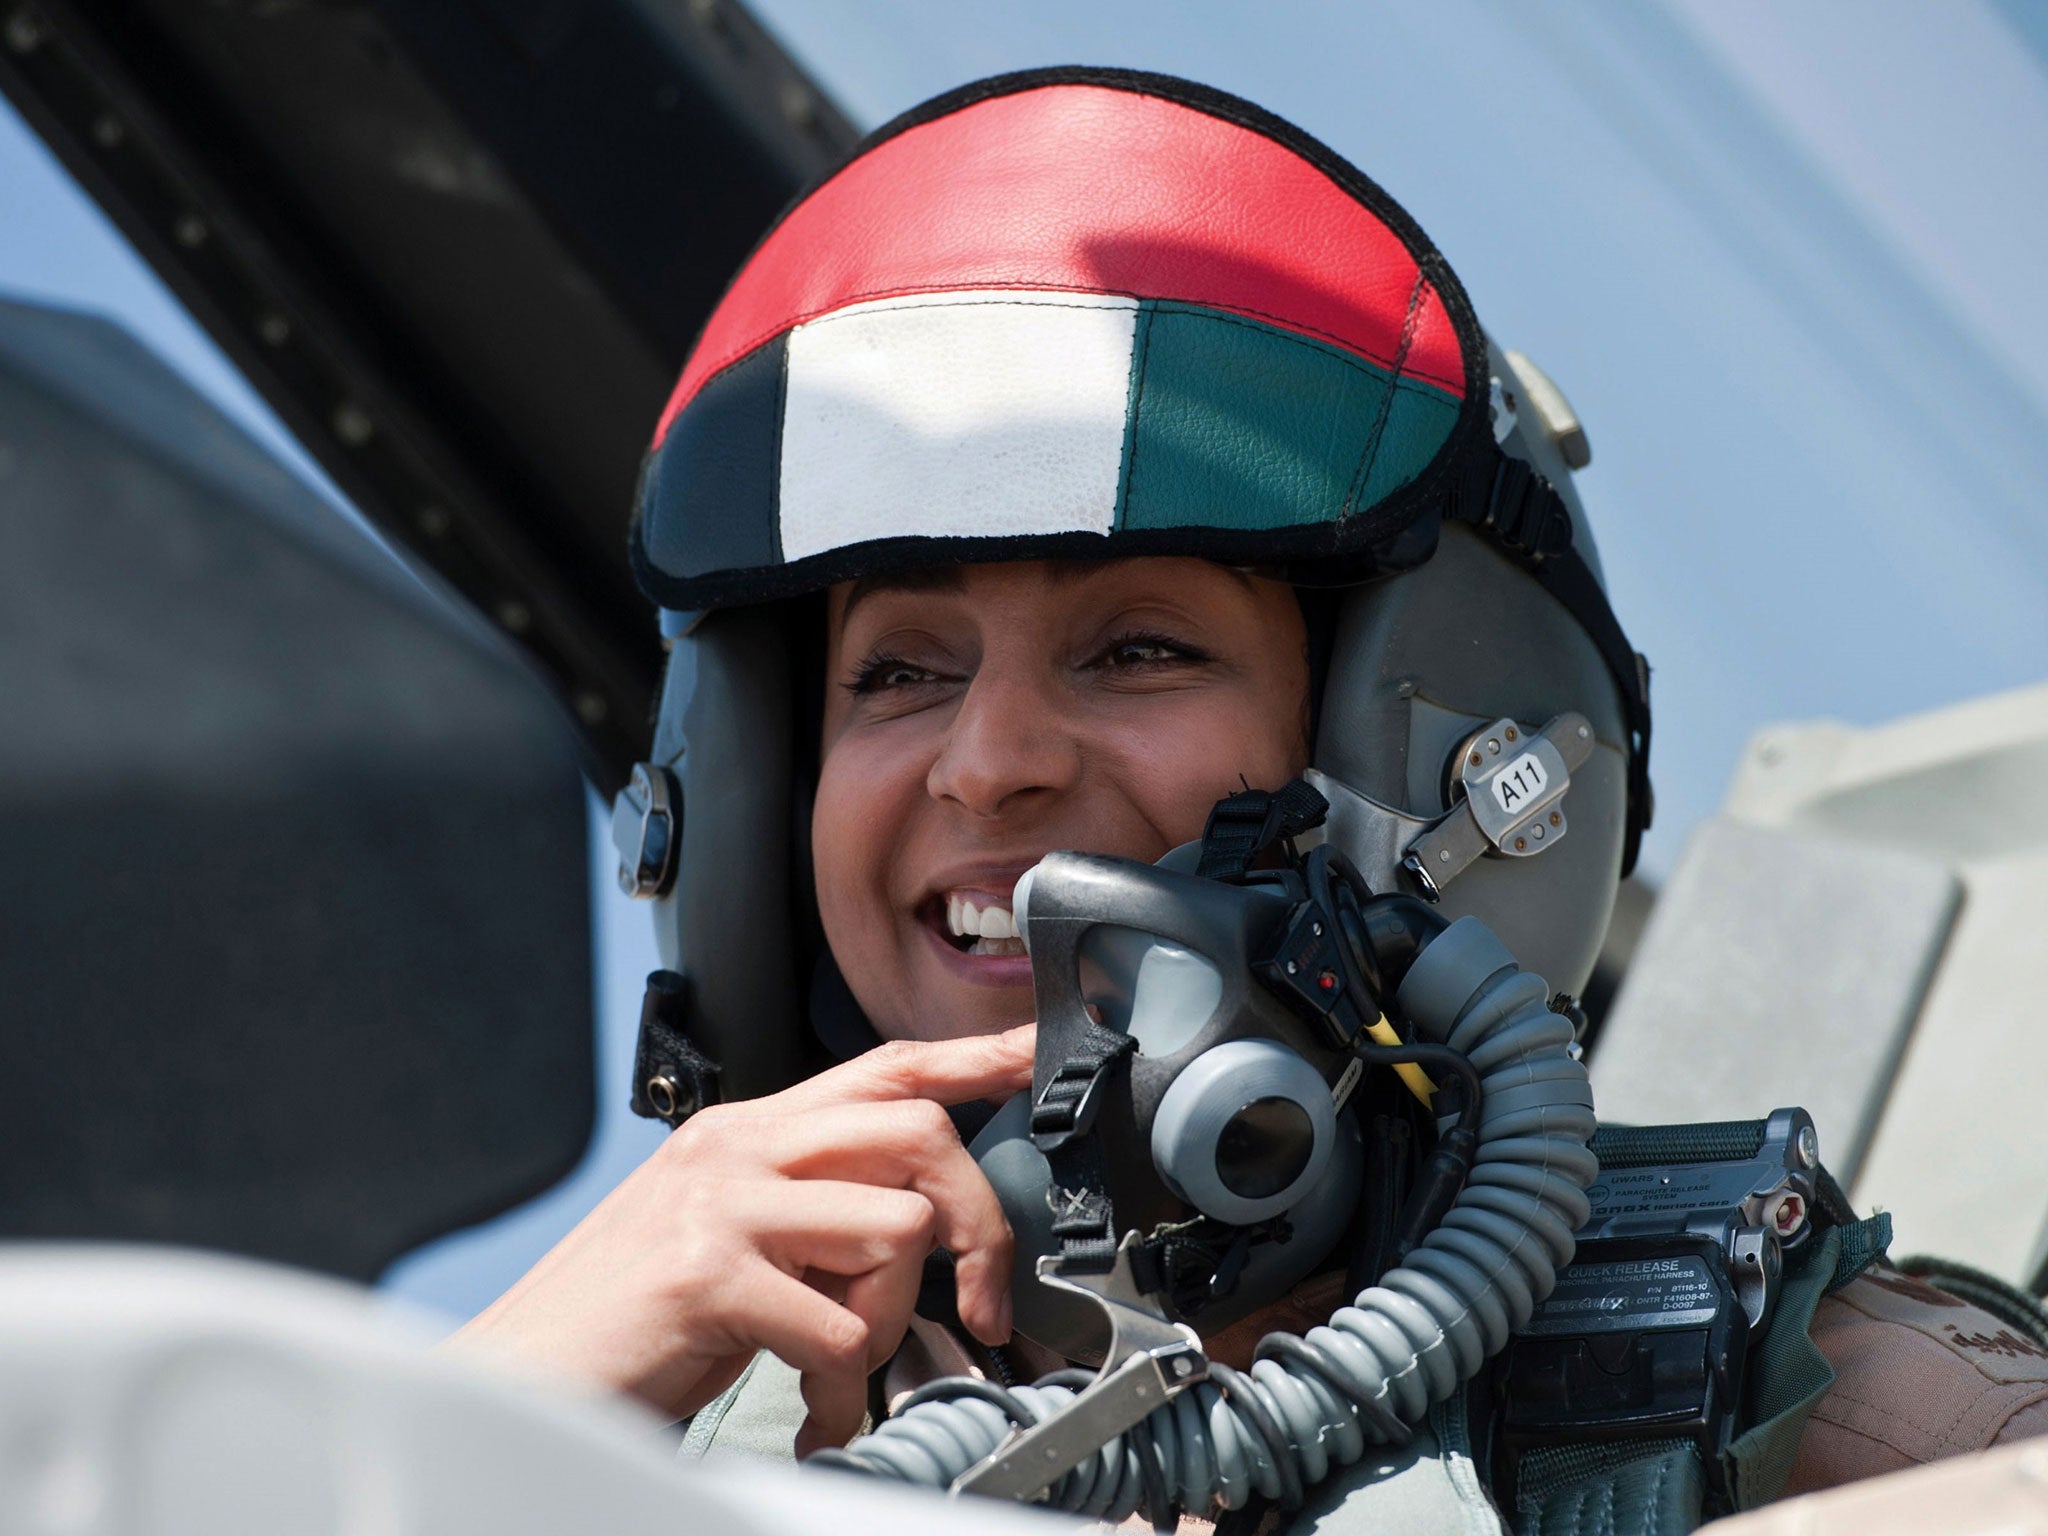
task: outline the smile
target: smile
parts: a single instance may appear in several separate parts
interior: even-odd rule
[[[1026,952],[1009,907],[985,897],[981,905],[956,890],[945,894],[944,932],[955,948],[966,954],[993,957],[1022,957]]]

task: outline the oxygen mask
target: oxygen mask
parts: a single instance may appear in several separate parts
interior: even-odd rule
[[[1202,838],[1154,864],[1079,853],[1050,853],[1017,884],[1012,912],[1032,962],[1038,1029],[1033,1088],[1004,1105],[971,1145],[1017,1236],[1014,1318],[1021,1335],[1097,1370],[1063,1370],[1027,1388],[952,1377],[921,1389],[874,1433],[817,1460],[963,1491],[1050,1502],[1101,1517],[1237,1506],[1252,1488],[1291,1502],[1329,1469],[1392,1442],[1503,1346],[1568,1261],[1596,1165],[1585,1146],[1595,1127],[1583,1067],[1569,1054],[1571,1023],[1548,1009],[1548,992],[1473,918],[1450,923],[1410,895],[1372,893],[1332,844],[1298,850],[1329,809],[1318,790],[1301,781],[1220,801]],[[1200,1338],[1282,1297],[1323,1263],[1362,1216],[1375,1215],[1385,1238],[1354,1302],[1305,1338],[1269,1333],[1248,1374],[1208,1360]],[[1391,1068],[1418,1102],[1429,1147],[1384,1211],[1368,1211],[1369,1157],[1352,1102],[1364,1073]]]
[[[1321,818],[1321,796],[1299,783],[1277,795],[1249,794],[1223,802],[1203,842],[1178,849],[1158,865],[1078,853],[1052,853],[1018,882],[1012,911],[1032,959],[1039,1036],[1033,1089],[1002,1108],[971,1147],[1018,1236],[1013,1297],[1021,1333],[1070,1359],[1099,1361],[1109,1341],[1101,1307],[1039,1278],[1041,1260],[1066,1268],[1106,1261],[1135,1232],[1134,1279],[1168,1317],[1211,1331],[1285,1295],[1335,1249],[1357,1210],[1365,1160],[1359,1126],[1344,1110],[1364,1068],[1357,1046],[1383,1051],[1391,1036],[1358,961],[1375,971],[1360,894],[1327,848],[1254,869],[1258,852],[1308,830]],[[1418,903],[1396,896],[1379,929],[1402,931],[1409,955],[1445,924]]]

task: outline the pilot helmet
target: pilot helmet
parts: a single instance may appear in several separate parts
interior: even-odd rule
[[[1177,79],[1124,71],[1061,68],[992,78],[943,95],[882,127],[780,217],[733,280],[691,351],[644,462],[629,550],[671,650],[652,746],[614,810],[622,886],[650,903],[697,1078],[652,1110],[675,1121],[697,1103],[774,1093],[814,1066],[837,975],[823,949],[807,863],[820,659],[816,593],[862,575],[955,563],[1187,554],[1287,577],[1301,592],[1315,642],[1312,780],[1332,804],[1326,834],[1376,890],[1405,889],[1489,925],[1523,965],[1569,993],[1584,984],[1650,814],[1648,670],[1617,624],[1570,471],[1586,463],[1585,435],[1551,381],[1482,332],[1460,282],[1411,217],[1359,170],[1293,126],[1239,99]]]

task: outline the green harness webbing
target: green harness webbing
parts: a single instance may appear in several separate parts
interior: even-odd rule
[[[1856,1221],[1833,1180],[1820,1174],[1817,1218],[1832,1222],[1787,1258],[1774,1313],[1749,1355],[1744,1428],[1731,1442],[1721,1469],[1739,1510],[1775,1500],[1788,1480],[1808,1416],[1835,1381],[1833,1369],[1809,1336],[1813,1315],[1823,1297],[1851,1281],[1886,1250],[1892,1236],[1888,1214]],[[1515,1536],[1684,1536],[1703,1523],[1708,1479],[1697,1448],[1686,1441],[1552,1447],[1522,1458],[1514,1520]],[[1763,1142],[1764,1121],[1638,1128],[1602,1126],[1592,1145],[1605,1168],[1738,1160],[1756,1155]]]

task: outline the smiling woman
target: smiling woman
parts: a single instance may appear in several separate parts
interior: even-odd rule
[[[828,596],[828,678],[812,845],[819,906],[827,941],[857,1002],[883,1038],[938,1039],[1005,1029],[1032,1020],[1031,962],[1002,932],[1017,879],[1050,850],[1081,848],[1149,861],[1199,836],[1212,805],[1244,784],[1280,785],[1307,764],[1308,631],[1289,585],[1190,558],[1137,558],[1092,564],[1039,562],[951,568],[836,585]]]
[[[1110,1514],[1222,1516],[1240,1529],[1424,1529],[1577,1528],[1580,1514],[1676,1536],[1710,1513],[1932,1453],[1928,1434],[1879,1442],[1862,1407],[1979,1445],[2048,1418],[2048,1358],[2023,1340],[1996,1365],[1960,1347],[1998,1324],[1955,1303],[1948,1336],[1925,1330],[1930,1299],[1877,1270],[1887,1228],[1854,1218],[1786,1110],[1752,1126],[1656,1127],[1602,1146],[1569,1017],[1650,814],[1648,669],[1621,631],[1570,476],[1584,434],[1541,372],[1487,340],[1448,264],[1384,192],[1288,124],[1187,82],[1108,71],[1054,71],[978,83],[892,123],[782,218],[735,280],[687,364],[642,475],[632,556],[675,644],[648,781],[684,795],[679,869],[647,855],[655,795],[623,817],[673,970],[658,991],[682,1011],[642,1043],[702,1091],[669,1098],[676,1134],[464,1335],[692,1417],[685,1447],[809,1454],[888,1416],[838,1464]],[[1672,1191],[1666,1231],[1646,1232],[1616,1169]],[[1614,1287],[1684,1273],[1683,1312]],[[950,1107],[1007,1098],[964,1148]],[[1070,1364],[1128,1344],[1143,1336],[1075,1398]],[[837,1062],[794,1085],[798,1033]]]
[[[1021,876],[1060,849],[1150,865],[1197,837],[1224,796],[1283,790],[1314,761],[1356,832],[1451,815],[1442,767],[1488,721],[1573,718],[1573,822],[1546,821],[1545,902],[1503,903],[1510,864],[1469,870],[1454,895],[1503,913],[1502,938],[1565,987],[1582,979],[1648,809],[1643,677],[1607,605],[1559,451],[1534,417],[1488,407],[1499,372],[1457,279],[1410,219],[1364,176],[1284,122],[1190,83],[1113,71],[1057,71],[980,83],[887,126],[784,217],[735,280],[687,363],[642,475],[631,554],[675,642],[653,764],[686,798],[679,873],[650,883],[669,964],[686,975],[694,1062],[715,1061],[723,1102],[700,1108],[572,1234],[459,1336],[694,1417],[689,1443],[801,1454],[850,1439],[882,1386],[965,1365],[1003,1381],[1064,1367],[1071,1337],[1035,1326],[1013,1299],[1013,1255],[1024,1246],[1026,1305],[1043,1236],[1001,1203],[945,1108],[1005,1098],[1016,1122],[1036,1067],[1036,982],[1012,913]],[[1203,1275],[1216,1361],[1250,1365],[1250,1341],[1226,1330],[1325,1315],[1344,1283],[1368,1122],[1409,1149],[1436,1132],[1395,1078],[1298,1060],[1287,1087],[1309,1101],[1314,1178],[1290,1164],[1261,1233],[1223,1234]],[[749,1039],[780,1027],[767,996],[795,981],[813,1045],[842,1059],[806,1080],[749,1065]],[[1414,1169],[1403,1153],[1375,1163],[1374,1231],[1393,1222]],[[1187,1232],[1196,1214],[1161,1184],[1127,1209],[1147,1230]],[[1306,1037],[1270,1004],[1260,1072]],[[1275,1083],[1260,1078],[1236,1126],[1271,1131]],[[1202,992],[1191,954],[1165,957],[1185,1011]],[[1374,891],[1393,889],[1389,849],[1358,847]],[[782,846],[792,822],[809,825],[808,849]],[[1562,1052],[1550,1014],[1534,1032]]]

